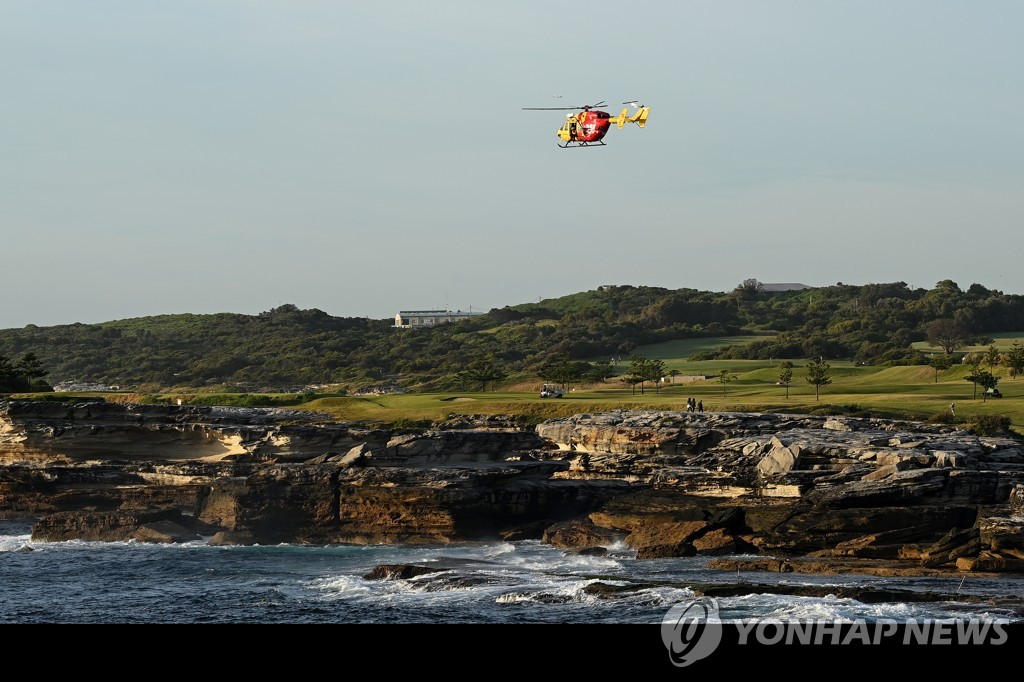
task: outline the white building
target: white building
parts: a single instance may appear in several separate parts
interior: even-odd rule
[[[484,314],[484,312],[439,310],[422,310],[418,311],[400,311],[395,317],[395,328],[410,328],[427,327],[467,319]]]

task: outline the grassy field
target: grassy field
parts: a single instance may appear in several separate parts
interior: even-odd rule
[[[1024,434],[1024,378],[1010,378],[1004,368],[995,368],[1003,398],[986,400],[965,377],[971,370],[962,364],[940,372],[926,366],[886,367],[856,365],[848,361],[829,361],[832,384],[821,387],[816,399],[814,387],[806,382],[806,359],[793,359],[794,375],[787,394],[786,386],[777,385],[780,359],[689,361],[691,354],[732,343],[748,343],[764,336],[736,336],[666,342],[637,348],[636,353],[648,358],[664,360],[667,372],[675,368],[681,375],[710,377],[701,380],[631,389],[614,377],[603,384],[575,388],[559,399],[539,399],[539,380],[535,390],[527,391],[521,383],[512,392],[441,394],[413,394],[319,399],[302,407],[323,410],[344,419],[390,420],[397,419],[438,419],[450,414],[517,414],[536,419],[615,409],[651,409],[684,410],[689,397],[702,401],[706,411],[825,412],[839,414],[869,414],[923,420],[949,418],[951,403],[956,403],[956,419],[962,422],[979,415],[1001,415],[1009,418],[1015,430]],[[995,335],[997,346],[1009,348],[1013,340],[1024,338],[1024,333]],[[734,379],[724,384],[716,376],[725,368]],[[619,375],[626,372],[629,364],[625,358],[615,367]]]
[[[312,400],[289,394],[267,396],[278,406],[321,411],[343,420],[391,423],[441,419],[454,414],[512,414],[530,420],[619,409],[685,410],[688,397],[702,401],[706,411],[818,412],[822,413],[885,416],[924,420],[949,418],[951,402],[956,404],[956,421],[963,422],[982,415],[1008,416],[1015,431],[1024,434],[1024,377],[1011,378],[1004,367],[994,368],[1004,398],[986,400],[965,377],[970,368],[961,364],[939,372],[928,366],[887,367],[861,366],[841,361],[830,361],[832,383],[822,387],[816,399],[814,387],[806,382],[805,359],[794,360],[795,370],[789,390],[778,384],[779,360],[688,361],[690,354],[727,343],[741,343],[764,337],[748,336],[671,342],[639,348],[637,354],[665,361],[667,369],[677,369],[681,374],[711,377],[691,382],[629,388],[615,377],[600,385],[576,387],[560,399],[541,399],[538,394],[541,382],[521,384],[505,392],[415,393],[368,396],[313,396]],[[1013,340],[1024,337],[1019,333],[997,335],[997,346],[1008,348]],[[190,395],[179,393],[146,398],[172,403],[179,397],[190,403]],[[137,400],[141,396],[104,394],[108,400]],[[716,376],[725,368],[734,379],[723,385]],[[625,373],[629,363],[623,359],[616,369]],[[193,399],[210,402],[211,396],[196,394]]]
[[[966,369],[959,367],[939,373],[937,382],[933,369],[926,367],[832,367],[832,384],[822,387],[818,399],[800,367],[796,368],[787,399],[785,386],[776,385],[778,369],[750,365],[745,372],[730,364],[729,369],[737,378],[724,385],[716,379],[710,379],[633,391],[613,384],[574,390],[559,399],[541,399],[536,392],[471,392],[455,394],[402,394],[365,397],[333,397],[313,400],[298,407],[327,412],[341,419],[380,421],[438,419],[453,414],[515,414],[537,419],[619,409],[685,410],[690,396],[703,402],[705,411],[821,412],[838,414],[871,415],[927,420],[948,416],[950,403],[956,403],[956,417],[961,422],[978,415],[1003,415],[1009,417],[1016,432],[1024,433],[1024,378],[1003,378],[998,385],[1005,398],[984,400],[980,391],[975,398],[973,384],[963,379]]]

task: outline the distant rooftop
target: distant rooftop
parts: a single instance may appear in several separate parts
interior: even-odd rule
[[[761,291],[770,293],[775,292],[797,291],[814,288],[810,286],[800,283],[762,283]]]
[[[446,316],[451,315],[468,316],[482,315],[486,313],[479,311],[464,311],[458,310],[454,311],[441,309],[439,310],[412,310],[400,311],[398,315],[407,316]]]

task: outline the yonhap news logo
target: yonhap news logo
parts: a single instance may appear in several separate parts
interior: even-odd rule
[[[717,649],[722,639],[722,628],[718,613],[718,601],[713,598],[702,598],[689,603],[676,604],[667,613],[663,619],[661,629],[662,639],[669,652],[670,659],[675,666],[684,667],[707,657]]]
[[[951,619],[859,619],[803,620],[770,618],[727,621],[721,619],[717,599],[707,597],[672,606],[661,621],[661,636],[673,666],[685,667],[710,656],[719,648],[727,627],[739,646],[850,645],[987,645],[998,646],[1007,643],[1010,620],[1005,618]]]

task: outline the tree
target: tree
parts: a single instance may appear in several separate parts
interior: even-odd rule
[[[614,369],[610,360],[600,360],[592,363],[590,368],[586,373],[586,378],[594,383],[603,382],[610,378],[614,375]]]
[[[970,373],[965,376],[965,380],[972,382],[973,386],[973,395],[972,399],[976,399],[978,385],[987,379],[985,375],[992,376],[989,372],[981,369],[979,365],[974,365]]]
[[[789,396],[789,389],[793,376],[793,369],[794,365],[791,361],[785,360],[780,365],[780,372],[778,376],[778,381],[786,387],[786,400]]]
[[[722,369],[718,376],[718,381],[722,384],[723,392],[723,398],[726,393],[726,388],[727,384],[737,379],[737,375],[729,373],[727,369]]]
[[[820,387],[831,384],[832,380],[829,374],[830,365],[821,359],[817,361],[812,360],[807,363],[807,382],[815,387],[815,392],[816,400],[818,400]]]
[[[990,374],[993,371],[995,366],[1001,363],[1002,356],[995,345],[990,345],[984,354],[984,362],[988,366]]]
[[[641,395],[644,395],[644,386],[647,381],[654,382],[657,393],[660,386],[660,379],[665,375],[665,366],[663,360],[650,359],[636,354],[630,355],[630,364],[628,374],[631,378],[635,378],[640,385],[641,389]]]
[[[42,365],[34,352],[26,352],[19,360],[14,369],[30,383],[45,376],[48,372],[42,369]]]
[[[49,391],[53,389],[46,383],[40,379],[47,374],[34,353],[29,352],[24,354],[16,364],[12,364],[9,358],[4,355],[0,355],[0,392]]]
[[[663,360],[657,359],[649,359],[646,366],[646,378],[654,383],[656,391],[656,394],[660,392],[661,381],[665,374],[665,364]]]
[[[630,386],[631,390],[631,394],[635,395],[635,391],[636,385],[641,383],[641,378],[631,373],[624,375],[620,378],[622,382]]]
[[[999,382],[999,378],[987,371],[980,372],[978,383],[983,389],[983,402],[987,401],[987,397],[990,390],[994,389]]]
[[[941,347],[947,355],[951,354],[956,348],[965,344],[973,338],[962,324],[950,318],[941,318],[933,321],[926,327],[926,335],[928,343],[933,346]]]
[[[982,387],[981,396],[981,401],[984,402],[988,399],[988,393],[989,389],[994,388],[997,383],[999,383],[999,378],[990,372],[983,370],[975,370],[973,379],[969,377],[974,383],[975,398],[978,394],[978,386]]]
[[[934,369],[934,381],[936,384],[939,371],[944,371],[948,369],[952,366],[952,357],[944,353],[939,355],[934,355],[928,360],[928,364]]]
[[[737,294],[745,298],[752,298],[754,297],[763,290],[763,284],[755,278],[749,278],[744,280],[741,284],[737,286],[735,290]]]
[[[568,354],[562,353],[544,363],[541,367],[538,373],[542,380],[560,385],[564,390],[568,390],[571,383],[579,381],[582,377],[582,372],[578,363],[570,359]]]
[[[507,371],[491,355],[486,358],[476,360],[472,362],[459,374],[467,381],[475,383],[479,382],[481,392],[485,392],[488,383],[494,383],[502,380],[507,377]]]
[[[8,391],[17,390],[15,383],[17,375],[8,357],[0,354],[0,391]]]
[[[1019,342],[1015,340],[1011,348],[1006,355],[1006,364],[1009,369],[1011,376],[1015,378],[1021,374],[1024,374],[1024,346],[1021,346]]]

